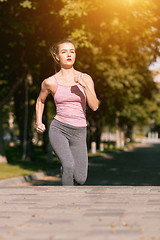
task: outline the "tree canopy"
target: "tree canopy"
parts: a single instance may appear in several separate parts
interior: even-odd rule
[[[39,92],[42,80],[55,72],[54,65],[48,50],[52,43],[66,37],[74,39],[77,49],[77,58],[75,67],[81,71],[86,72],[91,75],[95,83],[95,88],[101,103],[100,108],[95,114],[88,110],[88,121],[97,124],[97,128],[105,124],[114,124],[117,117],[121,126],[125,124],[131,126],[138,122],[143,122],[147,121],[151,114],[146,108],[146,104],[152,105],[154,100],[153,95],[157,91],[148,67],[156,58],[160,53],[159,43],[160,31],[159,27],[160,21],[159,11],[160,9],[160,4],[158,0],[126,0],[122,1],[116,0],[111,1],[107,0],[49,0],[45,1],[39,0],[17,0],[13,1],[1,0],[0,3],[1,16],[0,29],[1,52],[0,61],[1,68],[0,75],[0,102],[1,110],[12,96],[15,101],[15,113],[19,126],[23,126],[24,119],[25,97],[25,79],[32,79],[28,82],[29,90],[29,95],[30,121],[29,128],[31,128],[34,114],[34,104]],[[21,139],[23,142],[23,133]]]

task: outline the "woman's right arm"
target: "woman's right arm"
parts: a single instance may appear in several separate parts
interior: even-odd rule
[[[39,133],[43,133],[45,130],[45,126],[42,122],[42,116],[43,114],[45,101],[50,92],[50,91],[47,87],[46,80],[44,80],[41,85],[41,90],[36,102],[36,131]]]

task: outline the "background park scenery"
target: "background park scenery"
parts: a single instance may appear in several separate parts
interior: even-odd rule
[[[74,40],[77,50],[77,57],[75,68],[80,71],[88,73],[93,78],[97,95],[100,101],[100,108],[95,113],[87,107],[88,137],[87,141],[89,150],[93,141],[94,141],[98,150],[105,132],[109,133],[123,135],[124,144],[133,141],[136,133],[144,135],[151,131],[158,132],[160,124],[160,91],[158,82],[154,81],[160,73],[160,68],[154,71],[150,71],[150,65],[160,56],[160,14],[160,0],[154,0],[45,0],[16,0],[12,1],[6,0],[0,0],[1,19],[0,24],[0,39],[1,45],[0,64],[1,68],[0,73],[0,164],[4,171],[8,163],[28,167],[35,163],[42,170],[48,160],[52,164],[54,157],[48,139],[48,127],[55,115],[55,108],[52,96],[47,98],[43,119],[47,129],[43,135],[37,134],[35,130],[35,103],[39,93],[42,80],[56,73],[56,67],[49,52],[50,45],[66,37]],[[58,164],[55,159],[54,166]]]

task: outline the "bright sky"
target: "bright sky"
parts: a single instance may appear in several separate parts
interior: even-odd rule
[[[151,70],[160,70],[160,56],[158,59],[157,57],[157,61],[151,64],[149,68]]]

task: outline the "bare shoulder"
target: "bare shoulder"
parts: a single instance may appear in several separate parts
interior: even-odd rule
[[[44,79],[42,83],[45,85],[47,86],[45,87],[51,86],[56,84],[56,82],[53,76],[49,77],[45,79]]]
[[[84,79],[88,80],[87,79],[90,81],[93,81],[91,76],[89,74],[85,73],[83,75]]]
[[[83,76],[84,81],[89,84],[92,85],[94,84],[92,77],[90,75],[86,73],[84,73]]]
[[[51,77],[49,77],[43,80],[41,87],[42,87],[42,91],[45,90],[47,90],[54,93],[57,86],[55,79],[52,75]]]

